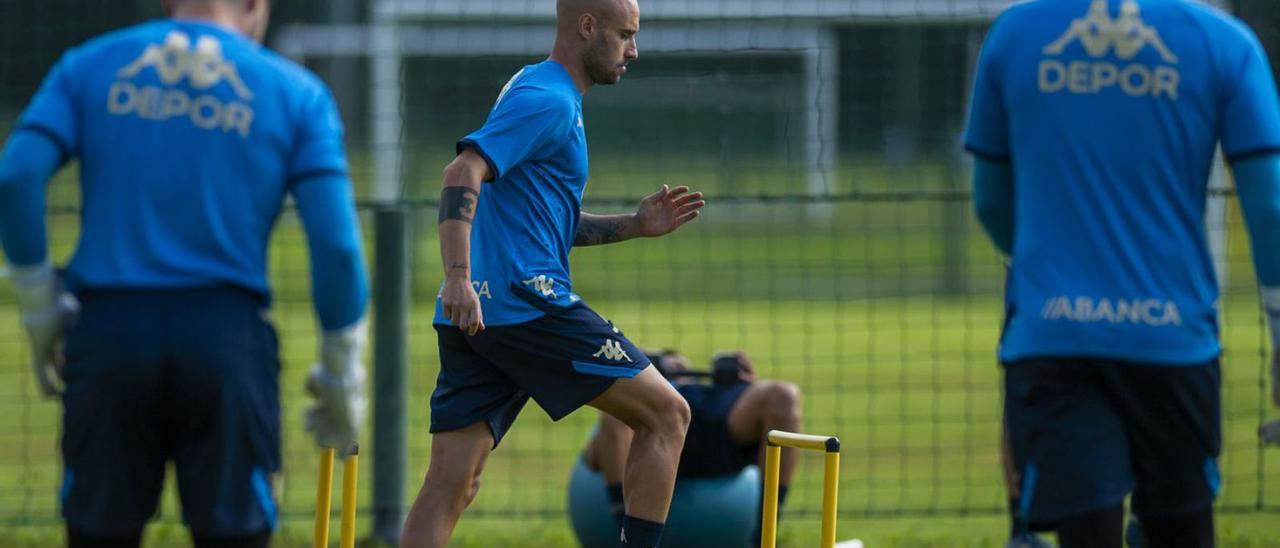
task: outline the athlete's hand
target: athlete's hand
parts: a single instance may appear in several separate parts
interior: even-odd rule
[[[306,427],[321,447],[334,448],[342,452],[346,451],[356,443],[366,414],[366,401],[364,393],[365,371],[361,358],[366,339],[365,323],[363,321],[346,329],[325,332],[321,343],[320,362],[314,365],[308,376],[306,388],[316,401],[306,411]]]
[[[442,307],[445,317],[469,335],[473,335],[485,329],[479,297],[471,283],[469,277],[457,276],[448,276],[440,294]]]
[[[37,266],[15,268],[13,277],[22,323],[28,336],[31,352],[33,370],[41,392],[47,397],[54,397],[60,394],[64,388],[61,375],[64,364],[63,341],[66,332],[74,322],[79,310],[79,305],[75,298],[61,289],[58,278],[51,264],[45,263]]]
[[[691,192],[687,185],[671,188],[664,184],[657,192],[643,198],[635,215],[637,234],[643,237],[655,237],[669,234],[688,222],[698,217],[701,209],[706,203],[701,192]]]

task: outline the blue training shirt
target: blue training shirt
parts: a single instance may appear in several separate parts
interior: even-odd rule
[[[493,181],[483,187],[473,222],[471,241],[472,283],[479,297],[486,326],[512,325],[535,319],[549,310],[570,306],[580,301],[571,289],[569,253],[575,237],[588,171],[587,149],[582,114],[582,97],[570,75],[559,63],[550,60],[524,67],[504,87],[483,126],[458,142],[458,152],[471,148],[484,158],[493,174]],[[437,298],[435,324],[450,324]]]
[[[64,54],[18,122],[17,131],[33,131],[51,138],[62,149],[63,157],[80,157],[83,200],[81,239],[66,272],[71,288],[174,288],[233,284],[269,297],[266,268],[268,238],[287,194],[297,185],[337,177],[340,184],[330,184],[333,200],[352,207],[341,122],[328,88],[311,73],[239,34],[212,24],[192,21],[160,20],[104,35]],[[358,318],[363,308],[363,274],[360,270],[359,302],[336,307],[345,311],[326,322],[336,327]],[[331,221],[332,229],[357,233],[351,217]]]
[[[1049,356],[1080,356],[1174,365],[1201,364],[1220,355],[1216,321],[1218,292],[1205,232],[1207,185],[1218,141],[1232,162],[1280,150],[1280,102],[1264,51],[1246,25],[1212,8],[1182,0],[1038,0],[1010,7],[995,23],[986,40],[979,62],[965,144],[974,154],[1012,163],[1015,213],[1011,272],[1007,289],[1008,322],[999,353],[1003,361]]]

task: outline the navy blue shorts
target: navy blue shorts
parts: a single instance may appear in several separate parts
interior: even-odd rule
[[[1221,449],[1220,369],[1217,361],[1193,367],[1156,366],[1092,359],[1057,358],[1024,360],[1005,365],[1005,417],[1021,495],[1022,513],[1033,523],[1050,525],[1060,519],[1119,504],[1132,491],[1131,508],[1141,517],[1179,517],[1210,507],[1221,485],[1216,461]]]
[[[745,383],[728,386],[720,386],[701,384],[675,384],[675,388],[688,401],[691,412],[691,419],[678,469],[678,478],[707,478],[738,474],[745,468],[758,460],[760,441],[743,444],[734,439],[729,429],[728,418],[733,407],[750,385]]]
[[[481,421],[487,422],[493,434],[496,447],[530,397],[554,420],[558,420],[598,397],[618,379],[634,377],[650,364],[648,358],[623,333],[584,304],[578,304],[521,324],[489,327],[471,337],[452,325],[437,325],[441,367],[431,399],[431,433],[461,429]]]
[[[280,428],[278,343],[275,331],[265,315],[261,297],[232,287],[185,290],[89,291],[80,293],[82,316],[67,336],[62,447],[65,469],[61,499],[63,516],[69,526],[93,536],[131,535],[140,532],[157,510],[168,459],[174,462],[184,520],[195,534],[225,536],[259,534],[276,526],[276,505],[269,479],[280,469]]]

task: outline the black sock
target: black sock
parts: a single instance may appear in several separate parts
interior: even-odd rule
[[[116,536],[96,536],[85,533],[72,527],[67,526],[67,548],[138,548],[141,543],[142,531],[135,534]]]
[[[631,547],[656,548],[660,541],[665,524],[650,521],[626,515],[623,520],[622,533],[619,544],[620,547]]]
[[[610,511],[617,522],[618,526],[621,527],[625,511],[625,501],[623,493],[623,487],[621,483],[606,485],[606,492]]]
[[[1059,520],[1056,525],[1060,548],[1123,548],[1124,509],[1122,504]]]
[[[1214,519],[1212,507],[1193,514],[1174,517],[1160,517],[1140,516],[1142,535],[1147,542],[1144,546],[1179,548],[1209,548],[1214,546]]]
[[[217,536],[192,533],[195,548],[269,548],[272,531],[268,529],[255,534],[240,536]]]

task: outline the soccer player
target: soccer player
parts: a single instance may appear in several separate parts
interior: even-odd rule
[[[1185,0],[1039,0],[1011,6],[992,26],[980,57],[965,144],[976,157],[974,179],[976,213],[997,247],[1009,256],[1011,272],[1006,291],[1007,320],[999,351],[1005,377],[1005,411],[1021,509],[1030,527],[1055,529],[1062,547],[1117,547],[1121,545],[1125,497],[1132,493],[1131,504],[1150,546],[1213,546],[1213,501],[1220,486],[1221,419],[1217,284],[1205,232],[1207,182],[1219,142],[1234,172],[1274,342],[1280,343],[1280,163],[1280,98],[1264,52],[1248,27],[1213,8]],[[1280,385],[1272,394],[1280,405]]]
[[[324,331],[320,358],[307,383],[318,399],[307,420],[319,444],[344,450],[355,441],[363,412],[361,348],[367,287],[339,116],[327,88],[306,70],[260,47],[270,9],[266,0],[169,0],[163,4],[172,17],[109,33],[67,52],[49,74],[10,135],[0,159],[0,238],[8,261],[40,388],[50,397],[60,394],[64,408],[61,447],[65,470],[60,499],[70,547],[138,546],[147,521],[156,513],[167,461],[174,462],[183,515],[196,547],[266,547],[278,517],[271,479],[281,468],[278,343],[267,313],[270,297],[266,274],[267,239],[288,195],[296,202],[308,238],[316,311]],[[72,157],[80,159],[81,237],[65,273],[57,273],[46,251],[45,186],[57,169]]]
[[[736,475],[753,462],[764,470],[765,438],[769,430],[799,431],[801,410],[799,387],[791,383],[757,379],[753,364],[745,353],[739,352],[718,355],[713,361],[728,360],[737,364],[737,377],[729,381],[717,378],[710,384],[697,382],[685,375],[690,369],[690,362],[684,355],[672,351],[649,354],[650,360],[689,404],[691,419],[677,471],[677,478],[710,478]],[[632,436],[632,431],[617,419],[602,413],[600,423],[583,454],[586,466],[602,473],[612,511],[617,519],[622,520],[624,492],[622,482]],[[794,449],[785,448],[781,451],[778,501],[780,506],[784,503],[796,464]],[[755,544],[760,542],[760,522],[756,519]]]
[[[434,322],[438,334],[441,368],[431,403],[432,455],[425,481],[405,523],[402,546],[444,547],[461,513],[475,496],[484,462],[531,396],[554,420],[588,404],[621,420],[636,432],[626,473],[626,512],[620,543],[651,548],[658,544],[668,508],[689,415],[688,405],[622,332],[585,305],[571,288],[568,257],[571,246],[603,244],[670,233],[698,216],[704,200],[684,187],[666,187],[643,199],[634,215],[594,215],[580,211],[588,170],[581,96],[592,86],[616,84],[637,55],[635,36],[639,29],[639,10],[635,0],[558,0],[558,29],[550,59],[523,68],[505,85],[483,127],[458,142],[458,156],[445,168],[439,224],[445,277]]]

